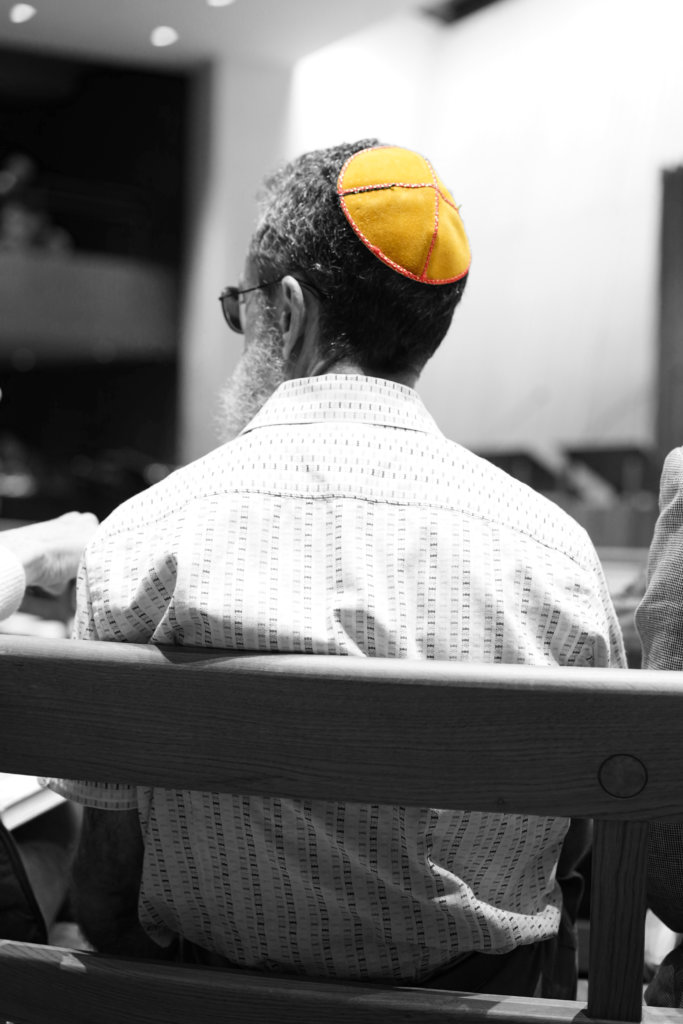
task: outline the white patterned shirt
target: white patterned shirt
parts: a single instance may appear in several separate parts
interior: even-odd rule
[[[8,618],[18,610],[23,599],[26,587],[26,579],[24,569],[19,559],[10,549],[1,545],[1,534],[0,536],[0,620]]]
[[[387,380],[332,374],[284,383],[239,437],[120,506],[101,526],[86,553],[80,581],[76,634],[83,638],[270,651],[572,665],[625,665],[620,632],[596,553],[584,531],[558,507],[442,435],[413,390]],[[138,914],[148,933],[163,945],[178,933],[238,965],[341,978],[423,980],[468,950],[501,953],[555,934],[559,918],[555,865],[568,822],[562,819],[188,792],[63,782],[60,790],[80,802],[111,809],[138,808],[146,848]]]

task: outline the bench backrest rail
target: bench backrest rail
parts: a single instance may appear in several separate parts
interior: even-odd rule
[[[683,692],[679,674],[297,655],[232,653],[213,650],[0,637],[0,771],[242,793],[595,818],[588,1015],[596,1019],[638,1021],[641,1011],[647,821],[683,816],[683,753],[679,739]],[[502,1001],[440,993],[375,986],[363,997],[359,986],[273,980],[279,1000],[291,993],[292,1020],[305,1020],[309,1003],[331,1020],[432,1019],[448,1012],[452,1019],[510,1014],[517,1021],[578,1011],[553,1001]],[[45,997],[48,976],[60,998],[79,975],[116,988],[123,967],[114,959],[3,943],[0,947],[0,1009],[8,1018]],[[126,964],[126,989],[141,1014],[156,1004],[157,1016],[119,1016],[118,1020],[167,1021],[192,1017],[163,1015],[161,997],[142,999],[156,978],[175,1008],[181,1006],[179,991],[230,990],[230,1010],[209,1016],[204,995],[200,1020],[266,1020],[267,1011],[237,1011],[265,997],[264,978],[242,973]],[[8,992],[22,988],[24,1003],[8,1003]],[[249,978],[249,996],[234,995]],[[338,1017],[326,1003],[338,1005]]]

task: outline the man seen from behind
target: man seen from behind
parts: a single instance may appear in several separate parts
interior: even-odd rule
[[[625,665],[623,644],[598,559],[584,531],[555,505],[442,435],[414,389],[422,369],[445,337],[471,267],[469,245],[455,200],[424,156],[368,140],[305,154],[269,178],[239,284],[220,297],[228,325],[244,336],[244,355],[223,396],[225,444],[124,504],[106,520],[87,549],[79,586],[77,636],[88,639],[364,657],[428,658],[544,665]],[[63,781],[51,784],[88,807],[75,874],[74,905],[86,935],[100,950],[184,958],[297,975],[439,986],[522,995],[535,993],[554,955],[562,909],[555,870],[569,822],[564,819],[171,791]],[[443,381],[457,402],[457,381]]]

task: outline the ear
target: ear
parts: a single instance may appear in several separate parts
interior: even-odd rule
[[[292,275],[286,275],[280,283],[280,294],[278,322],[281,331],[283,342],[283,354],[286,360],[290,359],[295,352],[298,344],[304,339],[306,319],[306,306],[301,285]]]

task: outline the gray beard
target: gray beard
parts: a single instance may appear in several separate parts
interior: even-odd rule
[[[285,379],[285,363],[282,353],[282,339],[277,327],[262,322],[259,335],[244,352],[233,373],[223,386],[219,395],[218,433],[222,444],[235,438],[251,420],[277,388]]]

